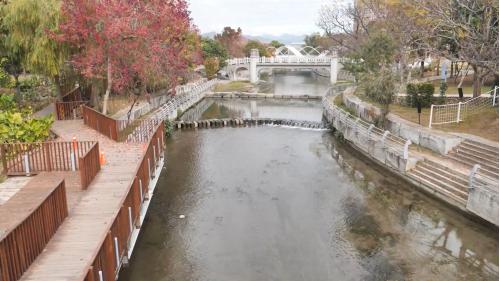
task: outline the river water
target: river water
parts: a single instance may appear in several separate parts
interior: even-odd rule
[[[331,132],[277,127],[253,127],[249,128],[225,128],[178,132],[167,141],[167,164],[162,174],[129,267],[120,273],[120,281],[183,280],[224,281],[281,280],[498,280],[498,232],[468,219],[419,192],[405,182],[395,177],[357,153],[346,144],[338,143]],[[335,150],[342,156],[342,162],[333,157]]]

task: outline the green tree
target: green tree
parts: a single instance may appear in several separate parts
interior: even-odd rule
[[[277,49],[278,48],[284,46],[284,44],[276,40],[272,40],[269,44],[271,46]]]
[[[207,38],[203,38],[201,42],[202,54],[205,61],[209,58],[217,58],[219,62],[219,67],[224,67],[229,56],[227,51],[220,42],[213,39]]]
[[[52,79],[56,88],[57,95],[61,97],[60,86],[60,75],[61,67],[67,58],[68,50],[65,45],[57,41],[53,35],[57,33],[60,16],[60,0],[17,0],[8,2],[0,9],[0,16],[2,19],[1,28],[4,32],[4,50],[10,63],[10,67],[14,70],[8,71],[17,79],[19,71],[19,61],[23,68],[34,73],[42,74]]]
[[[206,74],[208,79],[212,79],[216,76],[219,69],[219,61],[217,57],[212,57],[205,59],[204,63]]]
[[[349,60],[344,63],[344,68],[355,76],[358,82],[363,74],[370,73],[376,73],[381,68],[394,63],[396,47],[392,38],[386,33],[380,31],[369,36],[366,42],[365,42],[359,46],[358,50],[352,51],[348,54]]]
[[[378,103],[382,106],[382,114],[383,118],[379,121],[379,125],[383,126],[383,121],[385,120],[385,116],[389,113],[389,107],[393,100],[395,95],[396,89],[396,80],[393,73],[389,68],[383,68],[375,73],[366,73],[363,77],[361,85],[362,85],[365,91],[365,95],[372,100],[376,101]]]
[[[245,54],[247,57],[250,56],[251,50],[254,49],[258,49],[259,51],[259,55],[262,56],[269,56],[267,49],[265,45],[259,41],[255,40],[249,40],[245,46],[244,49]]]

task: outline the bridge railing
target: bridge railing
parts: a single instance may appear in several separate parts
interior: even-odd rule
[[[0,206],[0,228],[2,231],[0,233],[0,280],[5,281],[12,281],[19,280],[25,272],[43,250],[49,241],[67,216],[68,212],[65,187],[65,183],[62,179],[57,182],[51,180],[47,181],[43,177],[36,184],[26,186],[3,205]]]
[[[276,57],[260,57],[257,62],[261,64],[319,64],[323,65],[326,64],[330,64],[332,57],[311,57],[303,56],[305,57],[285,56],[278,56]],[[227,60],[227,64],[230,65],[249,64],[252,58],[235,58]]]
[[[107,234],[102,238],[101,246],[92,263],[88,265],[88,270],[85,276],[82,276],[81,280],[89,281],[102,280],[115,280],[122,265],[125,258],[129,256],[133,234],[138,232],[138,227],[143,223],[144,217],[141,210],[145,201],[149,200],[150,193],[150,183],[155,177],[159,176],[157,172],[164,152],[164,129],[163,122],[157,125],[154,133],[149,140],[142,159],[139,164],[136,170],[135,176],[129,187],[128,192],[122,203],[120,208]]]

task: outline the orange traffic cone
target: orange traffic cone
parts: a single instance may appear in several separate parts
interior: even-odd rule
[[[100,164],[101,166],[105,164],[106,162],[105,157],[103,152],[100,152],[99,158]]]

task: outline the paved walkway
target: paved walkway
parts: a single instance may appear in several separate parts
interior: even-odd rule
[[[104,152],[107,162],[86,191],[79,191],[67,192],[70,194],[69,215],[60,227],[43,252],[30,267],[20,280],[53,281],[83,280],[93,259],[101,244],[118,211],[131,183],[142,155],[142,147],[138,144],[117,143],[85,126],[82,120],[73,120],[69,121],[56,121],[53,126],[53,131],[64,140],[69,140],[76,135],[79,140],[99,140],[100,151]],[[76,186],[76,182],[71,185]]]

